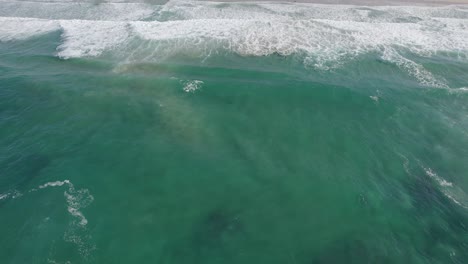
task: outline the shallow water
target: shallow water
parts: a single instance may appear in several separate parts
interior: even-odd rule
[[[171,1],[167,3],[33,2],[2,0],[0,4],[0,237],[0,260],[5,263],[467,263],[468,243],[468,8],[464,6],[434,7],[372,7],[266,3],[212,3]]]

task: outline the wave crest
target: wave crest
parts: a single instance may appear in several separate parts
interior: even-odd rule
[[[361,54],[374,53],[380,54],[380,58],[394,64],[415,78],[420,84],[428,86],[447,87],[445,80],[438,78],[410,57],[430,57],[443,53],[463,61],[468,60],[468,10],[464,7],[440,7],[434,8],[412,7],[361,7],[296,4],[276,4],[270,3],[248,4],[244,3],[228,4],[197,2],[172,1],[162,6],[153,6],[153,12],[148,11],[149,5],[143,5],[141,12],[131,11],[144,15],[136,16],[131,19],[115,11],[115,5],[108,9],[116,14],[115,21],[101,20],[100,12],[105,12],[107,6],[100,7],[94,16],[87,14],[93,19],[42,19],[18,17],[0,17],[0,22],[3,26],[0,30],[0,41],[13,41],[54,31],[61,30],[62,42],[58,47],[57,55],[63,59],[100,56],[107,54],[121,63],[150,62],[157,61],[180,54],[203,58],[226,52],[231,52],[243,56],[292,55],[300,57],[305,66],[325,70],[337,67]]]

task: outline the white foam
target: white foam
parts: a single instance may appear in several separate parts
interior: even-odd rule
[[[172,14],[174,18],[182,20],[197,19],[203,18],[208,19],[275,19],[279,18],[296,19],[329,19],[341,21],[384,22],[392,22],[415,21],[422,19],[435,17],[442,18],[468,18],[468,9],[463,6],[437,7],[422,7],[380,6],[368,7],[345,5],[334,5],[303,3],[282,3],[268,2],[246,3],[237,2],[231,3],[224,3],[197,1],[171,0],[158,12],[165,14]]]
[[[60,187],[64,185],[68,185],[68,190],[63,193],[65,197],[67,202],[67,209],[70,214],[74,217],[78,219],[78,225],[84,226],[89,222],[79,209],[87,206],[94,200],[93,196],[89,194],[89,191],[85,189],[76,191],[72,183],[68,180],[63,181],[48,182],[41,185],[36,189],[32,189],[31,191],[35,191],[39,189],[42,189],[50,187]]]
[[[396,48],[408,50],[420,56],[430,56],[440,51],[459,53],[464,60],[467,56],[468,46],[468,9],[464,7],[440,7],[436,8],[418,7],[366,7],[287,3],[216,3],[177,1],[170,1],[161,9],[160,13],[171,14],[175,20],[166,25],[156,24],[136,25],[136,31],[145,39],[161,40],[177,39],[177,48],[183,49],[187,46],[204,46],[203,50],[209,49],[209,41],[216,42],[230,50],[245,56],[262,56],[272,54],[289,55],[295,53],[306,53],[305,63],[315,67],[325,69],[339,65],[344,58],[351,58],[366,52],[379,52]],[[384,57],[406,70],[423,84],[444,87],[446,81],[438,79],[414,61],[400,56],[386,54]]]
[[[16,190],[15,190],[1,194],[0,195],[0,200],[15,199],[23,196],[24,195],[20,192]]]
[[[74,222],[78,225],[83,227],[87,225],[88,221],[80,210],[81,209],[87,207],[94,199],[87,189],[82,189],[76,190],[73,184],[68,180],[61,181],[48,182],[31,189],[27,193],[36,192],[40,190],[52,187],[59,187],[66,186],[68,187],[64,194],[67,204],[67,210],[73,218],[75,218]],[[0,194],[0,200],[5,200],[10,198],[15,199],[23,196],[23,194],[15,190],[7,193]]]
[[[468,87],[459,87],[461,88],[451,89],[451,91],[454,91],[458,93],[464,93],[468,92]]]
[[[468,209],[468,197],[464,191],[460,188],[456,186],[451,182],[447,181],[440,176],[434,171],[430,168],[424,168],[423,166],[424,172],[425,170],[426,175],[433,179],[438,183],[441,188],[442,193],[448,198],[456,204],[466,209]]]
[[[76,190],[73,184],[69,180],[60,181],[48,182],[44,184],[40,185],[36,188],[35,188],[30,191],[35,191],[46,188],[51,187],[57,187],[66,186],[69,188],[63,193],[66,199],[68,212],[76,219],[77,224],[84,226],[88,223],[88,221],[80,210],[80,209],[88,206],[94,199],[87,189]]]
[[[395,51],[396,47],[420,56],[430,56],[439,52],[454,52],[467,55],[468,49],[468,31],[447,30],[443,32],[428,32],[420,24],[396,23],[386,23],[348,22],[315,19],[309,20],[254,20],[232,19],[225,20],[199,19],[163,22],[138,22],[132,23],[135,32],[143,39],[157,41],[161,43],[170,42],[170,45],[159,45],[157,54],[165,54],[179,52],[203,52],[207,54],[215,46],[221,47],[244,56],[263,56],[273,54],[279,54],[285,56],[293,54],[305,54],[304,63],[322,69],[332,68],[340,65],[343,60],[348,60],[361,54],[372,52],[381,52],[383,59],[393,63],[405,70],[422,84],[428,86],[447,87],[446,81],[439,77],[436,77],[419,64]]]
[[[67,191],[63,192],[66,198],[68,206],[67,209],[70,214],[79,220],[79,225],[84,226],[88,223],[88,221],[80,210],[80,209],[85,207],[91,203],[93,199],[93,198],[90,194],[89,196],[89,191],[85,190],[75,191],[73,187]]]
[[[201,88],[201,85],[205,82],[198,80],[194,80],[186,82],[185,83],[183,89],[184,91],[188,93],[192,93]]]
[[[26,39],[30,37],[39,35],[51,32],[60,29],[60,25],[57,21],[25,18],[7,17],[0,17],[0,42],[4,41],[19,40]]]
[[[8,198],[10,194],[8,193],[3,193],[5,194],[0,194],[0,200],[3,200]]]
[[[406,70],[409,74],[417,79],[419,83],[424,85],[429,86],[444,88],[449,88],[445,81],[442,77],[436,78],[432,73],[428,71],[421,65],[411,60],[404,57],[392,48],[385,48],[383,54],[381,58],[387,61],[392,62],[399,66],[401,68]]]
[[[62,38],[63,42],[58,48],[58,55],[63,58],[67,58],[91,56],[99,56],[105,51],[111,50],[128,39],[129,33],[127,29],[127,23],[122,22],[102,21],[74,20],[60,20],[60,25],[63,30]]]
[[[140,20],[150,17],[153,12],[158,9],[158,7],[143,3],[101,3],[97,4],[92,2],[88,3],[84,2],[41,2],[19,1],[6,1],[1,3],[0,16],[9,17],[24,17],[31,18],[54,19],[60,20],[67,19],[94,20],[110,20],[114,21],[133,20]]]
[[[61,181],[49,182],[42,185],[38,186],[39,189],[47,188],[48,187],[52,187],[63,186],[65,184],[70,184],[70,181],[68,180],[63,180],[65,181]]]
[[[438,175],[435,171],[430,168],[423,166],[419,160],[418,162],[424,171],[427,176],[435,181],[439,186],[441,191],[446,197],[459,206],[468,209],[468,196],[461,188],[446,180],[442,177]],[[408,175],[413,175],[410,170],[409,159],[405,156],[399,153],[398,153],[403,159],[403,166],[405,170]]]
[[[81,210],[89,205],[93,202],[94,198],[87,189],[75,189],[74,185],[68,180],[64,180],[62,181],[58,181],[48,182],[30,190],[29,192],[35,192],[44,189],[66,186],[67,188],[64,192],[64,196],[66,200],[68,213],[72,216],[73,219],[64,235],[64,240],[75,244],[83,258],[87,259],[95,249],[95,244],[89,243],[90,237],[86,233],[86,226],[89,222]]]
[[[427,175],[437,181],[440,186],[445,187],[447,186],[452,187],[453,185],[453,183],[449,182],[442,178],[437,175],[432,169],[428,168],[424,168],[426,175]]]
[[[264,56],[274,54],[285,56],[298,55],[306,66],[324,70],[338,67],[364,53],[378,53],[382,59],[398,66],[423,85],[448,88],[447,82],[442,78],[433,74],[416,61],[418,57],[430,57],[443,52],[464,61],[468,61],[468,8],[464,7],[364,7],[302,4],[258,3],[227,3],[172,1],[163,6],[130,5],[123,9],[124,4],[102,4],[78,10],[75,3],[53,3],[59,5],[70,5],[71,13],[61,12],[51,15],[38,10],[34,15],[28,13],[25,7],[20,15],[43,17],[50,19],[0,17],[0,41],[23,39],[56,30],[62,30],[62,42],[58,48],[57,56],[65,59],[110,54],[125,62],[153,61],[176,54],[183,54],[204,58],[221,51],[233,52],[243,56]],[[157,18],[162,21],[140,21]],[[20,5],[16,2],[10,5]]]

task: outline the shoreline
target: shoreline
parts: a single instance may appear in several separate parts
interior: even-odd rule
[[[292,3],[313,4],[334,5],[376,6],[439,6],[462,5],[468,5],[468,0],[405,0],[400,1],[396,0],[379,0],[375,1],[371,0],[264,0],[266,1],[260,0],[201,0],[211,2],[230,3],[283,3],[287,4]]]

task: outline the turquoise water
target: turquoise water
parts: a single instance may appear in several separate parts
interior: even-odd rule
[[[294,4],[214,3],[172,1],[161,5],[153,2],[131,3],[22,2],[0,1],[0,114],[0,263],[421,263],[468,263],[468,8],[464,6],[436,7],[371,7]]]

